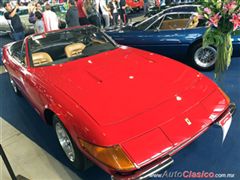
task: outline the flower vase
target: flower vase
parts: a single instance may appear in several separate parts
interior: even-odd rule
[[[233,50],[231,37],[231,33],[221,33],[222,40],[221,42],[217,44],[217,55],[216,60],[214,74],[215,72],[215,79],[218,81],[222,81],[223,75],[225,71],[226,70],[227,70],[231,62],[231,58]]]

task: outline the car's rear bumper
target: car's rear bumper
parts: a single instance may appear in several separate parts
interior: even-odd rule
[[[236,105],[233,103],[231,103],[226,111],[208,127],[207,127],[194,136],[190,139],[186,141],[179,146],[174,149],[170,152],[168,154],[170,155],[168,155],[163,158],[161,158],[137,170],[127,173],[121,173],[117,172],[112,175],[112,179],[126,180],[137,179],[145,179],[156,173],[165,169],[171,165],[175,161],[170,157],[173,155],[177,152],[181,150],[181,149],[189,144],[206,131],[210,126],[214,124],[219,125],[219,122],[224,119],[230,113],[231,117],[234,113],[236,108]]]

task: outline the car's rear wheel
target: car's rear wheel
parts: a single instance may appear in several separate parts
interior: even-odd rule
[[[54,127],[59,143],[62,148],[68,159],[74,167],[81,171],[85,169],[86,162],[86,158],[85,157],[80,151],[77,147],[77,145],[75,144],[67,130],[57,116],[54,116],[53,119],[53,123]]]
[[[9,80],[10,78],[10,82],[13,89],[14,93],[20,96],[21,94],[21,93],[16,84],[10,76]]]
[[[190,54],[190,60],[193,66],[194,67],[199,70],[206,71],[212,70],[214,67],[216,60],[217,52],[215,48],[211,46],[208,46],[204,48],[202,47],[202,43],[198,43],[198,44],[192,47]]]

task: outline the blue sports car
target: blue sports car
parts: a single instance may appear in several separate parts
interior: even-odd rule
[[[204,20],[198,19],[197,9],[198,5],[183,5],[181,6],[176,6],[165,10],[141,22],[136,23],[122,28],[117,30],[109,30],[107,33],[116,41],[121,44],[138,48],[161,54],[166,56],[183,62],[190,65],[195,68],[199,70],[211,70],[214,66],[216,59],[216,49],[213,45],[205,48],[202,47],[202,37],[206,29]],[[240,35],[233,35],[233,56],[240,56]]]

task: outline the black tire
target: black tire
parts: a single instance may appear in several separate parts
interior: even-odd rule
[[[22,95],[20,90],[19,89],[16,84],[11,77],[10,75],[9,77],[10,83],[14,92],[16,95],[21,96]]]
[[[217,53],[216,48],[212,47],[213,46],[208,46],[205,48],[202,47],[202,42],[200,42],[196,44],[190,49],[189,59],[190,63],[190,65],[193,67],[198,70],[203,71],[210,71],[214,69],[214,66],[216,61],[216,57]],[[205,56],[206,59],[204,59],[204,57],[201,56]]]
[[[86,157],[82,154],[75,143],[72,139],[69,133],[60,120],[55,114],[53,117],[53,126],[58,140],[59,144],[64,152],[66,156],[70,162],[73,166],[74,167],[78,170],[82,171],[86,169],[87,165],[87,161]],[[61,145],[60,141],[56,128],[58,126],[60,126],[64,129],[67,134],[70,141],[72,145],[72,148],[74,152],[74,158],[72,159],[70,159],[68,155],[66,153],[64,149],[62,143]]]

